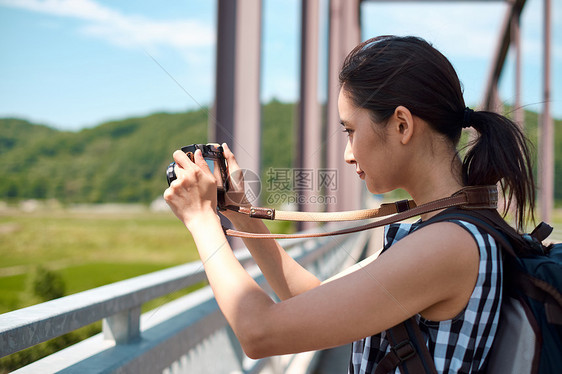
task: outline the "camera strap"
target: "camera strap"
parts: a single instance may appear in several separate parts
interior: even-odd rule
[[[412,200],[403,200],[392,203],[382,204],[378,209],[371,209],[341,212],[299,212],[277,211],[271,208],[253,207],[245,207],[229,205],[223,208],[247,215],[253,218],[276,220],[305,221],[325,222],[359,220],[390,216],[385,218],[366,224],[329,232],[325,232],[290,234],[265,234],[253,233],[229,229],[224,229],[227,236],[246,238],[275,239],[323,237],[348,234],[378,227],[397,222],[423,214],[452,207],[458,207],[464,209],[497,209],[498,193],[496,186],[470,186],[462,189],[450,196],[417,206]]]
[[[253,218],[272,220],[299,221],[318,222],[325,222],[348,221],[359,220],[382,217],[401,212],[417,207],[413,200],[402,200],[391,203],[383,203],[379,208],[349,211],[331,212],[310,212],[288,211],[281,211],[270,208],[237,206],[229,205],[224,208],[230,210],[245,214]]]

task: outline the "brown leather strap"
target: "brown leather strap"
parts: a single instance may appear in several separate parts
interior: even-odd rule
[[[464,188],[449,197],[433,201],[396,214],[387,218],[381,219],[367,224],[330,232],[291,234],[262,234],[245,232],[229,229],[225,229],[225,234],[231,236],[245,238],[276,239],[320,237],[348,234],[382,226],[400,221],[423,214],[452,207],[460,207],[466,209],[497,209],[497,204],[498,194],[496,186],[474,186]]]
[[[307,212],[281,211],[270,208],[233,206],[225,206],[226,209],[235,211],[239,213],[245,214],[253,218],[273,220],[299,221],[320,222],[350,221],[355,220],[361,220],[386,216],[408,210],[417,206],[413,200],[402,200],[391,203],[382,204],[379,208],[349,211],[333,212]]]

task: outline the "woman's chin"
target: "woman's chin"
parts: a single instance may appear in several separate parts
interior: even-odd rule
[[[365,180],[367,189],[371,194],[376,194],[374,195],[383,194],[392,191],[392,189],[384,188],[382,188],[371,183],[370,184],[368,180]]]
[[[380,194],[384,192],[380,192],[380,190],[374,186],[372,186],[368,183],[366,183],[367,190],[372,194]]]

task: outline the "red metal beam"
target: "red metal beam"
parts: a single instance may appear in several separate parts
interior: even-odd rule
[[[521,48],[520,25],[520,14],[515,14],[512,20],[512,43],[514,44],[515,52],[515,82],[514,90],[515,88],[514,105],[514,113],[513,120],[523,128],[525,127],[524,120],[524,111],[521,105]]]
[[[216,68],[215,114],[210,127],[209,141],[227,142],[236,155],[238,163],[244,168],[256,171],[260,171],[260,138],[261,134],[260,117],[261,110],[260,103],[260,66],[261,44],[261,0],[218,0],[218,26]]]
[[[301,52],[300,95],[299,116],[297,136],[297,167],[294,171],[293,178],[300,178],[304,188],[299,190],[298,207],[299,211],[320,211],[323,205],[313,201],[312,196],[318,194],[317,174],[321,166],[322,154],[322,145],[320,141],[322,134],[320,107],[318,96],[319,34],[319,27],[320,7],[319,0],[303,0],[302,4],[301,21]],[[301,230],[308,229],[317,225],[312,222],[303,222],[298,225]]]
[[[344,162],[343,156],[346,143],[346,138],[342,136],[337,104],[339,89],[339,71],[346,56],[360,41],[359,0],[331,0],[330,5],[329,58],[328,77],[327,123],[326,140],[326,162],[327,168],[337,170],[337,176],[338,188],[335,192],[336,204],[331,204],[326,208],[330,211],[357,209],[361,207],[363,185],[355,173],[354,168]]]
[[[338,188],[335,192],[336,203],[327,206],[327,211],[336,211],[346,209],[342,206],[343,201],[343,197],[340,189],[343,182],[341,178],[341,169],[345,167],[343,160],[343,151],[345,144],[341,138],[339,117],[337,105],[337,101],[339,90],[339,84],[338,75],[343,60],[340,40],[343,34],[342,5],[342,0],[331,0],[329,12],[329,40],[328,63],[328,89],[326,114],[327,118],[326,145],[326,164],[328,169],[336,170],[338,174],[337,176]]]
[[[544,103],[540,126],[541,128],[538,148],[540,153],[539,172],[540,209],[541,219],[546,222],[550,222],[554,201],[554,126],[550,111],[551,91],[550,77],[551,71],[551,0],[544,0],[544,80],[543,103]]]
[[[512,38],[512,23],[514,19],[519,18],[522,10],[527,0],[515,0],[510,5],[506,13],[500,33],[500,37],[498,43],[487,82],[484,98],[482,105],[482,109],[489,110],[494,110],[496,105],[497,93],[497,88],[499,80],[506,58]]]

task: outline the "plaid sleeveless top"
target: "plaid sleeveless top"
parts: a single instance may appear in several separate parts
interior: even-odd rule
[[[451,220],[472,234],[477,244],[480,255],[479,272],[476,285],[465,310],[451,320],[439,321],[429,321],[418,315],[416,316],[430,353],[433,358],[438,373],[474,373],[484,369],[486,359],[496,333],[499,318],[502,293],[502,270],[501,251],[492,237],[472,224],[456,220]],[[373,374],[377,364],[390,349],[384,330],[382,333],[352,343],[352,353],[349,368],[349,374]],[[417,229],[420,223],[408,224],[401,223],[385,226],[385,241],[383,251],[399,240]],[[401,371],[397,367],[396,374]]]

